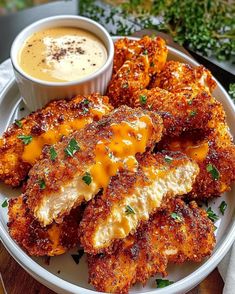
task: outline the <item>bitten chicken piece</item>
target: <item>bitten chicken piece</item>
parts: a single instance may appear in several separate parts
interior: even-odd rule
[[[191,191],[192,186],[199,171],[198,166],[181,153],[167,153],[163,152],[154,155],[148,154],[143,155],[139,160],[139,166],[135,172],[121,172],[111,180],[110,184],[104,194],[89,203],[85,210],[81,225],[81,243],[84,248],[85,252],[95,254],[106,251],[112,251],[111,244],[117,240],[123,239],[131,233],[133,234],[141,222],[146,221],[161,205],[167,199],[186,194]]]
[[[190,93],[195,87],[197,92],[200,90],[205,90],[210,93],[212,93],[216,86],[216,83],[211,74],[210,71],[201,65],[199,66],[193,67],[188,64],[186,64],[176,61],[171,60],[166,63],[163,69],[160,74],[156,75],[151,82],[150,87],[151,88],[159,87],[174,93],[179,92]]]
[[[86,124],[90,123],[94,120],[98,120],[104,115],[109,113],[113,109],[108,101],[108,97],[102,96],[98,94],[93,94],[89,96],[77,96],[71,100],[59,100],[51,102],[42,109],[37,111],[18,121],[17,121],[10,127],[7,130],[0,139],[0,180],[14,187],[19,186],[26,177],[31,167],[39,159],[44,146],[53,144],[60,140],[63,135],[67,136],[75,130],[83,128]]]
[[[160,72],[166,62],[167,54],[167,48],[163,39],[159,38],[152,39],[148,37],[145,37],[138,41],[130,41],[130,48],[126,49],[129,43],[127,39],[117,41],[116,48],[119,48],[116,51],[114,61],[114,69],[117,73],[114,73],[109,85],[107,92],[111,103],[116,107],[117,107],[123,104],[129,105],[129,100],[136,91],[146,88],[150,81],[150,77],[154,74]]]
[[[122,241],[114,253],[110,254],[88,255],[89,282],[94,286],[96,290],[111,293],[128,293],[129,288],[133,285],[138,282],[145,284],[150,277],[159,274],[166,276],[166,269],[169,262],[180,263],[187,261],[201,262],[203,258],[210,256],[215,245],[214,229],[214,225],[207,217],[206,211],[197,207],[196,203],[192,202],[189,206],[179,199],[171,199],[165,207],[155,213],[151,218],[148,223],[142,225],[138,230],[135,235],[131,235]]]
[[[119,170],[126,169],[131,171],[135,169],[137,162],[134,156],[138,153],[143,153],[149,149],[153,149],[155,143],[161,139],[162,129],[162,121],[161,117],[154,113],[139,109],[132,109],[126,106],[123,106],[113,111],[109,116],[106,116],[98,122],[93,122],[81,130],[74,133],[53,146],[57,158],[51,158],[50,154],[45,152],[45,157],[33,166],[29,173],[29,179],[27,183],[25,195],[27,195],[29,207],[43,226],[50,224],[54,220],[59,223],[64,215],[69,214],[70,210],[81,204],[84,201],[89,201],[98,193],[101,188],[106,188],[112,176],[116,175]]]
[[[29,255],[38,256],[42,256],[46,255],[48,256],[61,255],[70,249],[79,245],[79,223],[82,217],[83,208],[81,207],[72,210],[70,214],[66,216],[61,224],[54,223],[46,227],[41,227],[39,223],[30,211],[27,205],[27,199],[24,195],[9,201],[9,208],[8,212],[9,218],[8,226],[10,235]]]

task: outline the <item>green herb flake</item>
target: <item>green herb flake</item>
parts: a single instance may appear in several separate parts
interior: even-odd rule
[[[155,65],[155,63],[154,62],[150,62],[150,67],[154,67]]]
[[[18,138],[21,139],[24,144],[27,145],[30,143],[31,143],[32,139],[32,136],[30,135],[19,135]]]
[[[174,281],[160,279],[156,279],[157,288],[163,288],[170,285],[174,283]]]
[[[222,201],[219,207],[220,211],[222,214],[223,216],[224,214],[224,213],[227,207],[227,203],[224,201]]]
[[[146,48],[143,52],[143,55],[148,55],[148,50]]]
[[[21,121],[16,119],[15,122],[16,125],[20,128],[22,128],[22,122]]]
[[[171,215],[171,216],[174,220],[178,222],[182,222],[182,220],[181,216],[180,216],[175,212],[174,211]]]
[[[173,161],[173,158],[167,155],[166,154],[164,158],[165,162],[170,163]]]
[[[193,101],[193,99],[189,100],[188,100],[187,104],[188,102],[188,105],[192,105]]]
[[[211,175],[213,179],[214,180],[218,180],[220,176],[220,174],[216,167],[209,163],[206,168],[207,172],[209,172]]]
[[[82,102],[84,105],[88,105],[90,102],[86,97]]]
[[[50,152],[50,158],[53,162],[57,157],[57,153],[54,147],[52,147],[54,146],[50,147],[49,154]]]
[[[1,208],[6,208],[8,206],[8,202],[7,199],[5,199],[1,206],[3,207]]]
[[[213,222],[217,221],[219,218],[217,214],[216,216],[216,212],[215,214],[212,209],[210,208],[212,207],[209,207],[206,212],[207,212],[207,215],[209,219]]]
[[[135,214],[135,212],[131,206],[129,205],[127,205],[125,211],[126,215]]]
[[[143,105],[147,103],[147,96],[145,95],[141,95],[143,94],[139,95],[139,100],[142,105]]]
[[[69,143],[67,147],[64,150],[65,154],[68,156],[73,157],[73,156],[76,152],[80,150],[80,147],[77,142],[74,138],[72,138]]]
[[[91,177],[90,173],[86,172],[84,176],[83,175],[82,180],[88,185],[90,185],[92,181],[92,177]]]
[[[196,116],[197,112],[197,110],[192,110],[191,112],[190,110],[189,116],[192,117]]]
[[[125,89],[129,88],[129,87],[128,83],[124,83],[123,85],[122,83],[122,88]]]
[[[47,187],[46,186],[44,179],[39,179],[38,182],[38,184],[41,190],[43,190]]]

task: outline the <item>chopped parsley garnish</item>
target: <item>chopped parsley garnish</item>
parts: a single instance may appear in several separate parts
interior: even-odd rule
[[[216,216],[216,212],[215,214],[211,208],[210,206],[207,210],[207,215],[209,219],[213,222],[217,221],[219,218],[217,214]]]
[[[21,121],[16,119],[15,122],[16,125],[20,128],[22,128],[22,122]]]
[[[57,153],[53,146],[52,147],[51,146],[49,151],[50,153],[50,157],[53,162],[57,157]]]
[[[5,200],[2,204],[2,206],[1,204],[2,208],[4,208],[8,206],[8,202],[5,198]]]
[[[155,65],[155,63],[154,62],[150,62],[150,67],[154,67]]]
[[[86,97],[82,102],[84,105],[88,105],[90,102]]]
[[[126,215],[135,214],[135,212],[131,206],[129,205],[127,205],[125,211]]]
[[[38,182],[38,184],[41,190],[44,190],[46,187],[45,181],[43,179],[39,179]]]
[[[76,264],[79,264],[80,260],[84,253],[84,251],[82,250],[78,250],[78,254],[71,254],[71,255],[73,259]]]
[[[179,215],[175,212],[174,211],[171,215],[171,216],[174,220],[178,222],[182,222],[182,219],[180,215]]]
[[[147,100],[147,96],[146,95],[142,95],[142,93],[139,97],[139,100],[142,105],[146,104]]]
[[[224,201],[222,201],[219,207],[220,211],[222,214],[223,216],[224,214],[224,213],[227,207],[227,203]]]
[[[156,279],[156,283],[158,288],[163,288],[170,285],[174,283],[174,281],[160,279]]]
[[[128,88],[129,88],[129,87],[128,83],[124,83],[123,85],[122,83],[122,88],[125,88],[123,89]]]
[[[206,168],[207,172],[209,172],[211,175],[213,179],[214,180],[218,180],[220,176],[220,174],[216,167],[211,164],[208,164]]]
[[[148,50],[146,48],[143,52],[143,55],[148,55]]]
[[[192,99],[188,101],[188,105],[191,105],[193,101],[193,99]]]
[[[173,158],[167,155],[166,154],[164,158],[165,162],[170,163],[173,161]]]
[[[30,135],[19,135],[18,138],[21,139],[24,144],[27,145],[32,141],[32,136]]]
[[[193,117],[197,114],[197,110],[194,110],[190,111],[189,115],[191,116],[189,117]]]
[[[82,179],[87,185],[90,185],[92,181],[92,179],[90,173],[86,172],[84,176],[83,175]]]
[[[74,154],[79,150],[80,150],[80,147],[77,142],[74,138],[72,138],[69,143],[67,147],[64,150],[65,154],[68,156],[73,157]]]

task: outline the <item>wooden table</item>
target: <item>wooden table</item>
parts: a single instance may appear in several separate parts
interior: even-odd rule
[[[19,294],[23,293],[32,294],[56,294],[52,291],[38,282],[33,278],[22,268],[21,268],[9,254],[4,247],[0,241],[0,272],[2,275],[5,286],[8,294]],[[201,283],[195,288],[187,294],[221,294],[224,285],[221,277],[217,269],[216,269]],[[1,289],[0,287],[0,294],[2,294]]]

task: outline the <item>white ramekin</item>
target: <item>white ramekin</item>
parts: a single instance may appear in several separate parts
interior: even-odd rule
[[[63,15],[43,19],[32,24],[21,31],[12,44],[11,53],[11,58],[17,83],[21,94],[27,107],[32,111],[42,107],[47,103],[52,100],[64,98],[70,98],[77,94],[89,94],[95,92],[104,93],[111,77],[114,51],[113,41],[107,31],[99,24],[87,18],[69,15]],[[20,50],[24,44],[25,40],[35,32],[48,28],[59,27],[63,27],[76,27],[87,30],[97,36],[103,43],[107,50],[108,57],[106,62],[100,69],[88,76],[79,80],[67,82],[48,82],[33,77],[24,72],[19,65],[18,60],[18,55]]]

